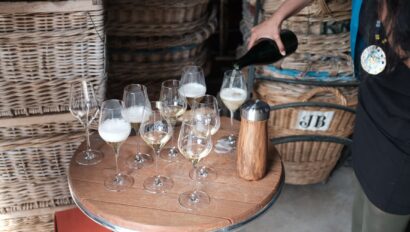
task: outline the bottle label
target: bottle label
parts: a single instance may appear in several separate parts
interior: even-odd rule
[[[300,130],[317,131],[324,131],[328,130],[333,118],[334,112],[332,111],[325,112],[321,111],[299,111],[299,112],[296,123],[295,128]]]

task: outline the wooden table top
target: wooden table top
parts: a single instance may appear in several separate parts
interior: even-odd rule
[[[275,150],[271,148],[267,175],[259,181],[249,181],[239,178],[236,172],[236,157],[235,153],[218,154],[213,151],[199,163],[208,165],[217,171],[217,180],[205,182],[200,185],[201,189],[209,194],[211,201],[208,207],[200,210],[192,211],[181,207],[178,202],[179,193],[194,189],[194,182],[187,176],[192,165],[187,159],[176,163],[170,163],[159,159],[158,166],[159,173],[171,177],[174,182],[174,187],[166,193],[160,194],[154,194],[144,191],[142,184],[145,178],[155,174],[155,165],[136,170],[126,170],[134,179],[134,185],[128,190],[121,192],[111,192],[105,189],[103,182],[107,173],[114,172],[115,162],[112,148],[99,138],[98,133],[94,133],[91,140],[93,148],[97,148],[103,152],[105,156],[102,162],[93,166],[80,166],[72,159],[70,166],[68,180],[72,196],[80,209],[97,222],[111,229],[118,230],[127,229],[139,231],[212,231],[222,229],[232,228],[253,219],[272,205],[278,194],[283,183],[283,171],[280,159]],[[126,169],[125,159],[136,152],[136,142],[140,137],[130,136],[128,140],[122,145],[120,153],[120,164],[122,170]],[[221,119],[221,128],[214,137],[214,142],[221,137],[229,134],[230,123],[226,117]],[[152,154],[152,150],[142,141],[140,149]],[[235,122],[235,130],[239,129],[239,122]],[[81,151],[85,144],[82,144],[77,151]]]

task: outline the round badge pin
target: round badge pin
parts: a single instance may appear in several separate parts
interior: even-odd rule
[[[361,57],[361,65],[364,70],[368,73],[372,75],[376,75],[380,73],[385,69],[386,65],[386,55],[382,48],[376,45],[372,45],[370,46],[369,46],[362,52]]]

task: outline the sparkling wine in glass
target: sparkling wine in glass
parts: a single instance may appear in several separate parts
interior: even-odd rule
[[[202,128],[209,128],[212,136],[219,130],[220,126],[220,122],[219,109],[217,100],[214,96],[210,95],[205,95],[201,101],[196,104],[191,115],[192,116],[191,120],[195,120],[198,125],[197,128],[200,128],[200,125],[203,125]],[[189,176],[193,179],[197,179],[201,181],[204,180],[208,181],[215,180],[217,176],[217,174],[215,170],[209,167],[203,165],[196,168],[190,171]]]
[[[163,193],[172,188],[173,186],[173,180],[169,177],[158,174],[158,157],[161,150],[164,146],[170,139],[173,133],[173,129],[171,123],[166,119],[162,116],[161,112],[162,106],[162,102],[158,101],[153,101],[155,102],[151,102],[151,112],[149,116],[146,121],[142,122],[140,128],[140,134],[143,140],[152,148],[155,155],[155,169],[156,175],[148,178],[144,181],[143,185],[145,190],[152,193]]]
[[[124,109],[123,113],[124,118],[131,123],[133,129],[137,136],[139,135],[139,131],[140,125],[143,121],[146,121],[149,116],[151,110],[146,88],[144,85],[136,84],[131,84],[124,87],[123,100],[125,109]],[[153,159],[151,155],[143,153],[141,153],[139,145],[141,144],[137,140],[137,152],[133,155],[128,158],[126,162],[128,166],[134,169],[138,169],[153,163]]]
[[[167,80],[162,82],[160,96],[160,100],[162,104],[162,109],[161,109],[163,117],[164,117],[170,121],[171,125],[175,128],[178,118],[182,116],[185,112],[187,107],[187,103],[185,97],[180,94],[178,90],[179,88],[179,80]],[[160,157],[165,160],[171,162],[179,161],[182,157],[180,156],[177,148],[174,143],[174,136],[172,136],[172,143],[170,148],[165,149],[161,152]]]
[[[98,103],[95,96],[92,84],[85,80],[75,81],[76,82],[71,83],[70,90],[70,96],[69,109],[72,115],[78,119],[85,128],[86,146],[85,150],[80,153],[76,154],[75,160],[78,164],[83,165],[93,165],[98,163],[102,161],[103,155],[100,151],[91,149],[90,140],[89,127],[92,122],[98,114],[99,110]]]
[[[233,134],[233,122],[234,112],[246,101],[247,95],[247,86],[241,71],[233,69],[235,70],[229,70],[224,73],[224,77],[223,82],[221,88],[220,95],[221,99],[225,106],[229,109],[230,113],[231,133],[228,137],[222,138],[225,142],[224,144],[228,144],[234,150],[236,146],[237,136]]]
[[[199,102],[204,95],[205,95],[206,91],[206,87],[204,75],[203,70],[201,67],[197,66],[185,66],[182,71],[182,72],[179,91],[181,95],[182,95],[187,99],[187,103],[188,103],[191,109],[198,100]]]
[[[178,148],[185,158],[191,161],[194,169],[197,169],[197,165],[201,159],[205,157],[209,154],[212,149],[212,143],[210,129],[209,127],[204,130],[204,125],[198,121],[192,120],[187,120],[182,123],[181,128],[179,135],[178,142]],[[210,201],[209,195],[205,192],[198,189],[198,183],[199,181],[196,177],[195,182],[195,188],[194,190],[182,193],[179,197],[179,202],[182,207],[193,210],[200,209],[205,207],[209,205]]]
[[[105,179],[104,184],[106,188],[111,191],[122,191],[127,189],[131,187],[134,181],[132,177],[124,173],[120,172],[118,162],[120,151],[121,144],[127,139],[131,131],[131,126],[129,122],[123,117],[123,113],[124,109],[122,101],[114,99],[104,101],[101,107],[100,119],[99,124],[98,130],[99,134],[103,140],[113,148],[115,157],[116,167],[116,173],[110,175]]]

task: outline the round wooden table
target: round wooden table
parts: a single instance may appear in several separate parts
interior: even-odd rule
[[[98,133],[94,133],[91,140],[93,148],[101,150],[105,156],[102,162],[93,166],[80,166],[72,159],[69,170],[68,180],[71,194],[76,204],[85,214],[98,223],[114,231],[217,231],[226,231],[236,229],[255,219],[273,205],[279,195],[284,182],[284,177],[282,163],[275,149],[270,149],[268,171],[265,177],[258,181],[247,181],[239,177],[236,172],[236,157],[234,153],[222,154],[211,152],[200,164],[205,164],[215,169],[218,175],[216,181],[200,183],[200,189],[208,193],[211,198],[210,205],[204,209],[192,211],[181,207],[178,202],[179,193],[194,189],[194,182],[187,176],[192,165],[187,159],[176,163],[169,163],[159,159],[158,166],[159,173],[171,177],[174,182],[174,187],[165,194],[154,194],[144,191],[142,184],[145,178],[151,176],[155,173],[155,165],[133,171],[126,168],[125,159],[136,152],[136,143],[140,138],[132,135],[121,147],[120,159],[121,169],[133,176],[135,182],[131,189],[121,192],[111,192],[105,189],[103,182],[106,175],[115,171],[115,162],[112,148],[99,138]],[[222,136],[229,134],[230,123],[227,118],[222,118],[221,123],[222,127],[214,137],[215,141]],[[152,154],[152,150],[140,139],[140,149]],[[235,130],[239,129],[239,122],[235,122]],[[83,143],[76,152],[80,152],[84,147]]]

